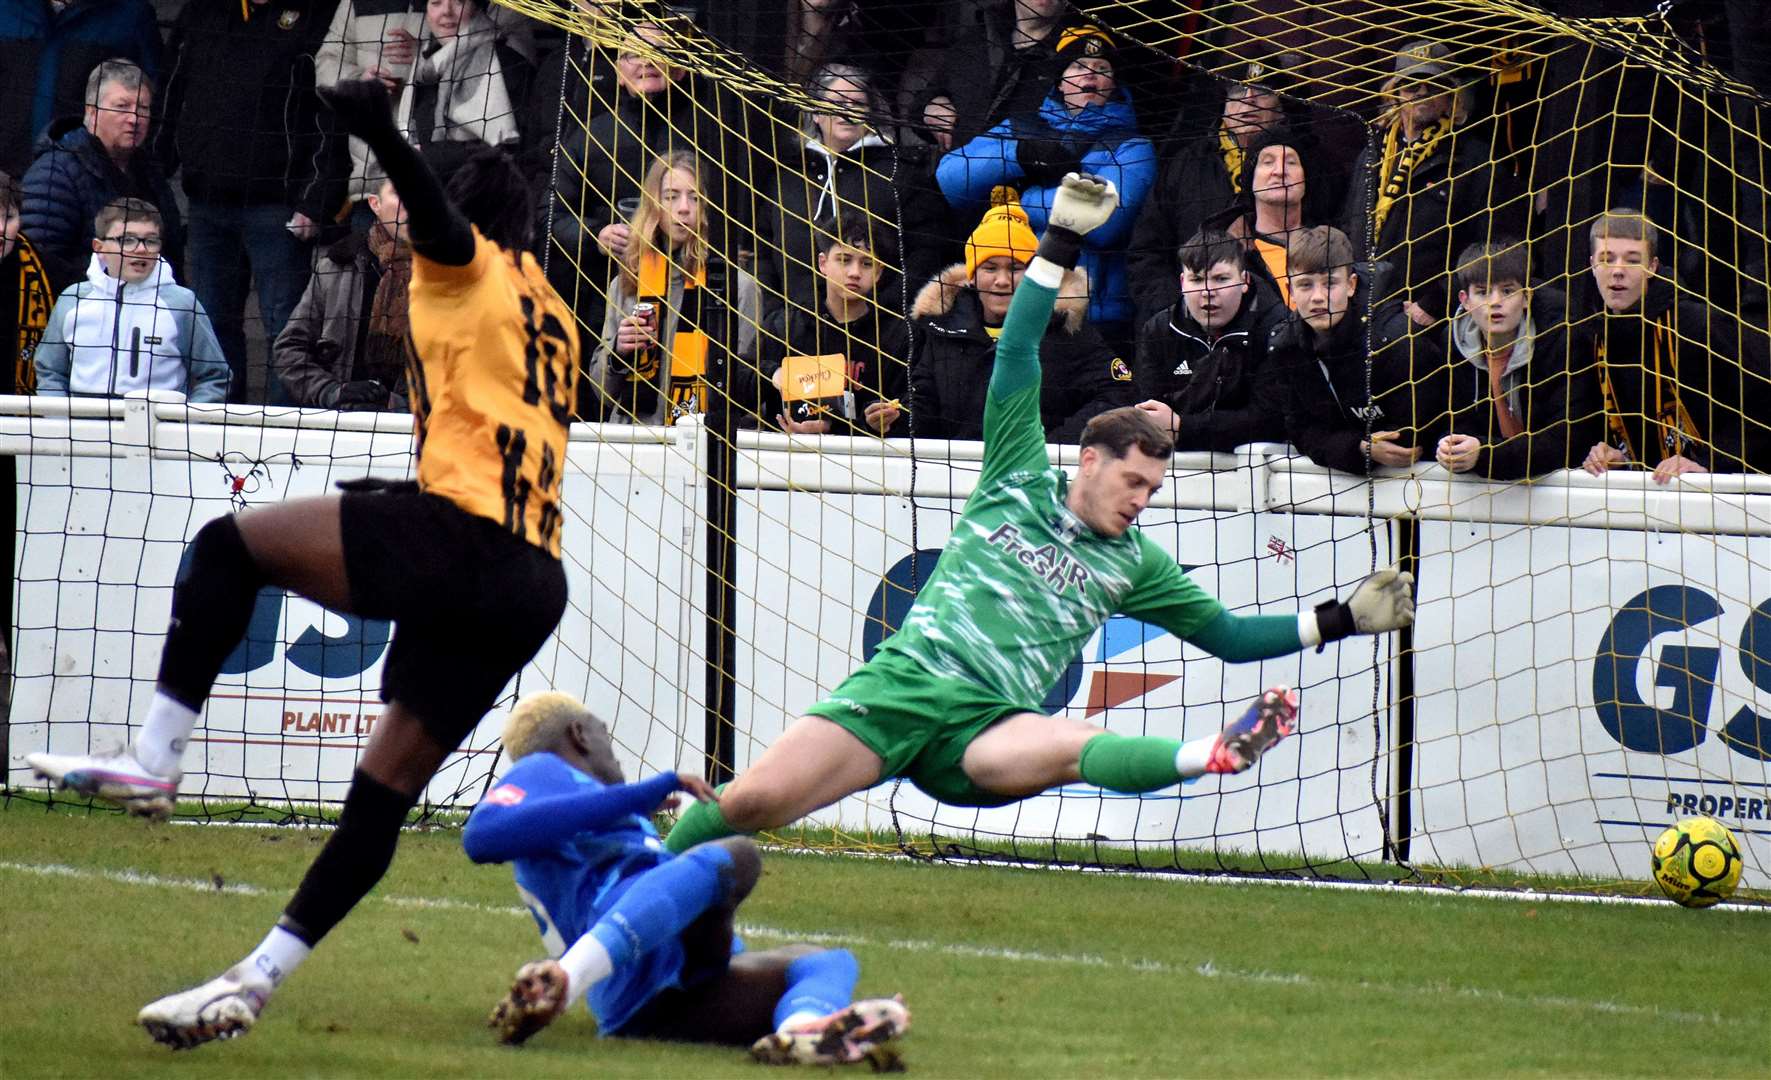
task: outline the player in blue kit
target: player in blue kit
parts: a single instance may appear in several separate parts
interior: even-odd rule
[[[682,790],[702,801],[716,796],[696,773],[666,773],[627,785],[606,728],[580,701],[552,691],[527,697],[513,710],[503,733],[504,750],[515,764],[475,808],[464,831],[464,847],[474,862],[512,862],[521,898],[535,918],[552,959],[525,964],[489,1020],[503,1042],[520,1044],[584,997],[603,1035],[751,1045],[753,1057],[770,1064],[847,1064],[881,1056],[880,1046],[908,1029],[909,1012],[896,997],[851,1002],[859,965],[848,951],[799,944],[760,952],[743,951],[734,934],[734,914],[760,876],[760,855],[754,842],[738,836],[703,844],[675,856],[665,850],[648,816]]]

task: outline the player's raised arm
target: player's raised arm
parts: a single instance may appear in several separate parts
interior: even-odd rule
[[[1105,222],[1118,205],[1118,194],[1112,182],[1071,172],[1054,196],[1047,229],[1032,261],[1014,293],[995,352],[984,417],[985,473],[1044,464],[1044,432],[1040,414],[1040,346],[1066,273],[1074,268],[1082,251],[1082,237]]]
[[[1040,381],[1039,348],[1066,272],[1074,268],[1082,251],[1082,237],[1106,221],[1118,205],[1118,193],[1111,182],[1071,172],[1063,181],[1054,198],[1049,224],[1035,256],[1013,298],[999,339],[989,391],[990,404],[1030,387],[1037,389]]]
[[[365,141],[398,194],[407,217],[413,251],[434,262],[463,267],[473,260],[474,236],[467,218],[450,202],[436,174],[398,130],[386,88],[379,78],[343,82],[318,90],[321,97],[334,110],[340,127]]]

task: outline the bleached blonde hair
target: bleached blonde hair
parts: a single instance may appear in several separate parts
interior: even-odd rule
[[[560,746],[573,722],[583,719],[597,720],[585,704],[568,694],[556,691],[546,691],[529,695],[518,702],[507,719],[502,734],[503,749],[513,762],[536,752],[554,750]]]

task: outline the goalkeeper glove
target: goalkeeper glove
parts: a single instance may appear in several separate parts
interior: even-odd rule
[[[1053,198],[1048,218],[1049,224],[1038,249],[1038,256],[1065,269],[1073,268],[1077,263],[1081,250],[1083,236],[1106,222],[1118,207],[1118,193],[1112,181],[1073,172],[1065,176]]]
[[[1412,624],[1414,618],[1413,575],[1392,566],[1373,573],[1360,582],[1346,601],[1332,600],[1316,606],[1315,613],[1322,646],[1355,633],[1374,634],[1396,630]]]

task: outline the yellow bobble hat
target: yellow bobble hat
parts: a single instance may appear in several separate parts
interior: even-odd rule
[[[1018,201],[1018,191],[999,185],[991,193],[991,207],[967,240],[965,251],[965,266],[968,277],[975,274],[980,264],[995,256],[1006,256],[1022,263],[1030,263],[1037,251],[1039,241],[1030,228],[1028,215]]]

